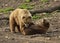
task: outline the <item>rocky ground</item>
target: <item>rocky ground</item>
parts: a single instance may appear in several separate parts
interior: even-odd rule
[[[46,20],[49,20],[50,26],[46,34],[39,34],[31,35],[27,35],[25,36],[19,33],[15,33],[14,35],[14,33],[10,33],[9,28],[9,20],[7,19],[1,19],[2,18],[8,17],[6,18],[8,18],[10,13],[7,14],[1,13],[0,12],[0,43],[60,43],[60,12],[56,11],[55,11],[51,13],[50,12],[51,16],[49,17],[44,17],[48,19]],[[23,0],[19,1],[21,0],[16,1],[18,0],[10,0],[12,1],[6,0],[8,1],[4,0],[5,1],[1,0],[0,0],[1,4],[0,2],[0,8],[2,8],[3,6],[3,8],[7,7],[11,7],[10,6],[15,8],[21,3],[25,3]],[[39,7],[38,7],[40,2],[38,1],[40,0],[34,0],[28,4],[34,3],[33,2],[35,3],[35,8],[34,9],[38,8],[39,9]],[[58,0],[52,1],[54,0],[52,0],[48,3],[56,2],[54,1],[60,1]],[[5,6],[5,4],[8,4],[8,6]],[[45,3],[44,5],[46,5]],[[35,1],[36,2],[34,2],[34,1]],[[15,4],[14,5],[14,3],[15,3]],[[38,20],[39,20],[39,19],[38,18]],[[36,21],[36,20],[35,19],[35,21]]]

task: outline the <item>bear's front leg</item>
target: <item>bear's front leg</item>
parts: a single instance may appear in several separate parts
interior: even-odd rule
[[[21,25],[20,28],[21,33],[24,35],[26,35],[26,33],[24,31],[25,28]]]
[[[15,33],[15,23],[13,19],[10,19],[9,21],[10,27],[10,31],[14,33]]]
[[[20,25],[20,30],[23,35],[26,35],[27,34],[25,30],[26,29],[24,24],[22,22]]]
[[[29,35],[33,34],[33,30],[30,28],[25,27],[21,27],[21,29],[20,29],[22,34],[25,35]]]
[[[32,35],[33,34],[33,30],[30,28],[20,28],[22,29],[21,33],[24,35]]]

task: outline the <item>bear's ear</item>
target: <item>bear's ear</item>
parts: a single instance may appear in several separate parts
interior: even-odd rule
[[[43,19],[43,22],[46,22],[46,19]]]
[[[45,19],[43,21],[44,26],[49,27],[50,25],[49,21]]]
[[[45,19],[43,19],[43,23],[46,23],[49,22]]]

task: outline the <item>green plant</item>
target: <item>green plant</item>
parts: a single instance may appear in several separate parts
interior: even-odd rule
[[[53,16],[49,13],[45,13],[44,15],[33,15],[32,18],[35,19],[40,19],[45,17],[49,17]]]
[[[41,0],[41,2],[48,2],[50,0]]]
[[[25,2],[31,2],[31,0],[25,0]]]
[[[15,9],[11,7],[9,7],[7,8],[0,9],[0,13],[6,13]]]
[[[31,5],[25,4],[23,4],[19,6],[19,8],[26,9],[33,9],[33,6]]]
[[[52,15],[49,13],[47,13],[43,16],[46,17],[50,17]]]
[[[38,19],[42,18],[42,17],[38,15],[35,15],[31,17],[34,19]]]

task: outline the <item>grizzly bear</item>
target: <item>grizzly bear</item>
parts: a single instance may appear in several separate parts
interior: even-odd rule
[[[32,24],[32,17],[30,12],[26,9],[18,9],[20,8],[16,9],[10,14],[9,18],[10,30],[11,32],[15,33],[16,31],[15,32],[15,27],[17,27],[18,31],[25,35],[28,34],[30,34],[28,33],[32,30],[27,28]]]
[[[34,23],[34,25],[32,25],[31,24],[30,29],[34,30],[31,32],[34,34],[42,34],[46,33],[50,25],[49,21],[46,19],[38,19],[40,20],[36,20]]]

